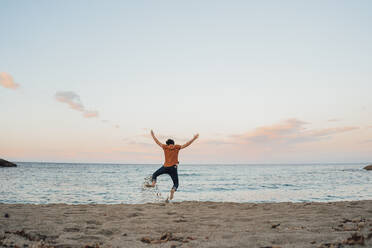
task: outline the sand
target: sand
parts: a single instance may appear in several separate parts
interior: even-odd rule
[[[372,200],[366,201],[319,203],[267,203],[261,204],[245,203],[184,202],[129,205],[124,204],[116,205],[76,205],[56,204],[40,205],[18,204],[0,204],[0,246],[5,247],[145,247],[290,247],[372,247]]]

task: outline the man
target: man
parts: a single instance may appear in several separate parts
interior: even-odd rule
[[[163,148],[165,157],[165,161],[162,167],[157,170],[157,171],[153,173],[152,178],[152,184],[147,184],[146,187],[155,187],[157,176],[164,174],[168,174],[171,178],[173,182],[173,186],[171,190],[169,199],[172,200],[175,192],[178,187],[178,176],[177,167],[179,163],[178,156],[179,150],[187,147],[199,137],[199,134],[194,135],[193,139],[192,139],[183,145],[176,145],[172,139],[167,139],[166,144],[162,144],[155,136],[153,130],[151,130],[151,134],[154,140],[159,146]]]

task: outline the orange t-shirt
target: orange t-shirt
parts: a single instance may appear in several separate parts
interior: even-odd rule
[[[174,165],[179,164],[178,157],[179,149],[180,151],[181,147],[180,145],[164,145],[163,143],[162,147],[164,151],[165,159],[164,165],[165,167],[169,167]]]

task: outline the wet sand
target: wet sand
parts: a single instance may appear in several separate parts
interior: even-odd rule
[[[0,247],[149,247],[291,247],[372,247],[372,200],[364,201],[320,203],[265,203],[261,204],[247,203],[182,202],[176,203],[163,203],[128,205],[124,204],[114,205],[76,205],[56,204],[40,205],[18,204],[0,204]]]

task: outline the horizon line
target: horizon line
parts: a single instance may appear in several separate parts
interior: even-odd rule
[[[184,163],[181,165],[307,165],[328,164],[372,164],[372,162],[368,162],[364,161],[362,162],[279,162],[281,163],[276,162],[270,163],[271,162],[255,163],[251,163],[253,162],[247,163]],[[91,164],[118,165],[162,165],[162,163],[125,163],[103,162],[61,162],[41,161],[13,161],[11,162],[18,163],[40,163],[61,164]]]

